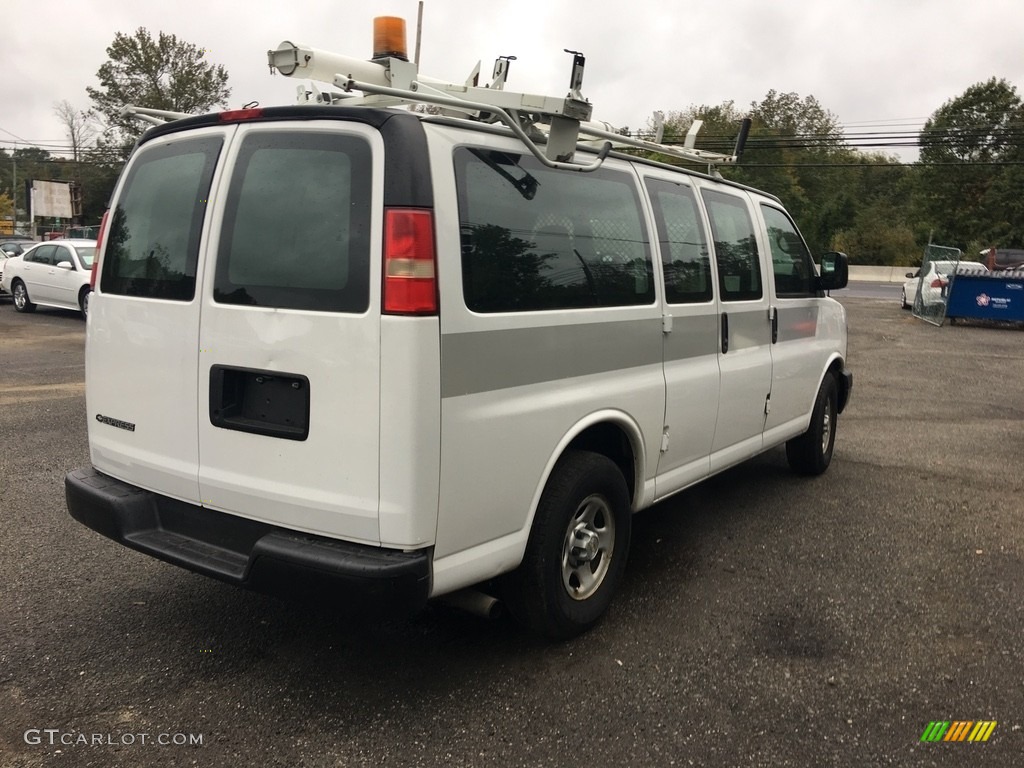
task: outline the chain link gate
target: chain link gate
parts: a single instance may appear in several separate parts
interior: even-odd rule
[[[947,303],[950,286],[957,271],[962,253],[960,249],[930,244],[924,249],[917,288],[912,307],[913,315],[934,325],[941,326],[945,320]]]

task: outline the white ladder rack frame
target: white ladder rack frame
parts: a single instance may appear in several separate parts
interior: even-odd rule
[[[496,61],[493,87],[481,87],[474,84],[475,78],[462,85],[419,76],[417,65],[394,56],[366,61],[285,42],[276,50],[268,51],[269,67],[288,77],[297,74],[332,84],[344,93],[321,92],[315,88],[298,87],[298,101],[344,106],[434,105],[467,119],[490,123],[499,122],[507,126],[537,160],[550,168],[586,172],[598,169],[612,149],[628,147],[657,153],[710,167],[737,163],[749,126],[749,119],[741,128],[735,152],[731,155],[695,149],[694,142],[702,121],[695,120],[682,146],[661,144],[661,114],[656,113],[658,141],[649,141],[615,133],[608,124],[591,122],[592,105],[582,97],[579,88],[582,82],[582,54],[574,52],[573,89],[563,98],[507,91]],[[191,116],[184,113],[127,105],[120,112],[156,125]],[[574,160],[582,136],[603,141],[593,160],[578,163]],[[501,70],[507,72],[507,62]]]

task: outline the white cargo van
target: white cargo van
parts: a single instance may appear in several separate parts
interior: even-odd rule
[[[604,613],[625,566],[633,514],[755,454],[784,444],[794,470],[819,475],[831,461],[837,421],[851,393],[845,310],[824,292],[846,284],[846,256],[825,253],[819,273],[793,221],[776,197],[610,149],[585,148],[578,92],[529,115],[494,103],[491,114],[478,109],[484,88],[429,98],[389,76],[387,87],[348,83],[377,95],[377,105],[348,101],[235,111],[174,120],[146,132],[117,184],[104,230],[88,324],[86,370],[91,466],[66,476],[67,507],[78,521],[134,549],[236,585],[346,606],[416,610],[433,598],[487,583],[525,624],[552,637],[567,637],[591,627]],[[422,114],[379,104],[425,101],[447,107],[461,97],[473,106],[454,115]],[[401,59],[379,57],[372,65],[393,74]],[[535,121],[552,137],[506,124]]]

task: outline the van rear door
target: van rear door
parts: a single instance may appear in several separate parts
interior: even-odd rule
[[[132,484],[193,503],[198,503],[197,378],[196,363],[199,329],[197,270],[210,190],[217,180],[217,164],[229,134],[224,128],[209,128],[167,135],[142,145],[129,163],[114,196],[97,289],[90,301],[89,333],[86,349],[87,408],[92,463],[97,469]]]
[[[378,482],[380,369],[379,260],[369,255],[380,250],[382,169],[373,159],[384,151],[379,132],[347,121],[243,123],[231,145],[213,217],[204,280],[198,350],[198,418],[199,482],[203,505],[286,527],[366,543],[379,543]]]

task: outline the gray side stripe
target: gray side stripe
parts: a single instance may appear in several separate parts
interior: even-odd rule
[[[441,397],[452,397],[635,367],[660,364],[662,359],[661,317],[642,320],[552,326],[441,335]]]
[[[729,351],[733,352],[748,348],[771,344],[771,326],[766,309],[739,311],[731,311],[726,303],[724,310],[728,315],[730,340]]]
[[[720,350],[720,317],[716,312],[707,314],[685,317],[677,317],[673,319],[673,331],[665,336],[665,361],[671,362],[718,354]]]

